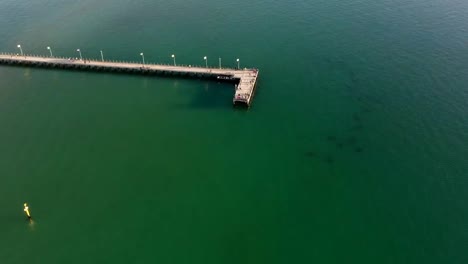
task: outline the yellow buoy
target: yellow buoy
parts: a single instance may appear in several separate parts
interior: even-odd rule
[[[24,211],[29,219],[31,219],[31,214],[30,216],[29,208],[27,204],[28,203],[24,203]]]

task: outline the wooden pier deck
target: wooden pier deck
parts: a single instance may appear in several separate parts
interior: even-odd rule
[[[55,57],[45,57],[30,55],[4,54],[0,54],[0,64],[7,65],[14,65],[38,67],[95,71],[132,73],[170,75],[176,75],[197,78],[205,78],[235,83],[235,93],[233,99],[233,105],[241,105],[250,106],[253,98],[259,72],[255,69],[208,68],[204,67],[180,66],[157,64],[105,61],[82,59],[75,59]]]

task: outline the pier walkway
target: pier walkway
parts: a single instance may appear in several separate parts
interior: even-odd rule
[[[150,74],[167,75],[176,75],[197,78],[205,78],[235,83],[235,92],[233,100],[233,105],[243,105],[250,106],[252,102],[257,81],[258,73],[258,69],[241,69],[219,68],[196,67],[188,66],[180,66],[157,64],[150,64],[92,60],[84,59],[77,59],[54,57],[45,57],[30,55],[4,54],[0,54],[0,64],[7,65],[13,65],[65,69],[72,69],[94,71]]]

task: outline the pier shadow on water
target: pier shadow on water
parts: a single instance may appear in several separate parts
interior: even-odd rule
[[[218,83],[214,81],[204,80],[194,80],[190,82],[190,91],[185,90],[188,94],[189,98],[187,103],[182,103],[177,105],[176,107],[196,109],[233,109],[232,100],[234,95],[235,89],[234,84],[224,83]]]
[[[233,109],[232,101],[235,91],[235,84],[227,82],[219,82],[205,76],[198,76],[183,74],[157,73],[149,72],[125,71],[112,71],[93,69],[83,69],[77,70],[73,68],[51,68],[46,71],[55,71],[85,73],[94,76],[100,75],[129,76],[138,76],[141,78],[151,78],[163,80],[173,80],[179,82],[181,86],[189,88],[185,89],[184,87],[184,96],[189,96],[190,98],[188,103],[184,103],[176,104],[176,107],[198,109]],[[12,64],[5,67],[14,67],[39,70],[44,68],[36,65],[29,65],[25,66]]]

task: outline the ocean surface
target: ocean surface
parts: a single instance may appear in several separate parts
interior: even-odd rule
[[[148,63],[172,63],[172,53],[180,64],[203,65],[205,55],[210,66],[216,67],[220,57],[224,67],[235,67],[239,57],[241,67],[257,67],[261,73],[251,109],[232,108],[234,86],[230,84],[199,80],[0,66],[0,263],[168,263],[232,264],[323,263],[468,263],[468,0],[295,0],[183,1],[139,0],[1,0],[0,5],[0,52],[19,52],[18,43],[26,54],[49,55],[48,45],[56,56],[79,57],[78,48],[84,57],[99,59],[101,49],[108,60],[140,61],[142,51]],[[23,211],[23,203],[28,202],[34,221],[28,222]]]

